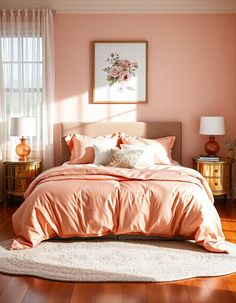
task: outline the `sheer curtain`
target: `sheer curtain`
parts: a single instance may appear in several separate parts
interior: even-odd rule
[[[7,159],[15,157],[15,146],[19,143],[19,138],[10,137],[9,133],[10,129],[10,117],[31,116],[36,118],[36,137],[26,138],[32,149],[31,158],[41,158],[45,169],[53,166],[53,111],[54,89],[54,59],[53,55],[54,51],[53,34],[53,12],[47,9],[17,10],[0,10],[0,160]]]

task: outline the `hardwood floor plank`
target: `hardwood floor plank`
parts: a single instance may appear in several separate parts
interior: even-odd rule
[[[31,278],[31,284],[24,298],[21,303],[45,303],[47,302],[50,291],[53,284],[53,282],[52,281],[35,278]]]
[[[195,278],[197,279],[193,279],[183,280],[181,283],[186,286],[186,290],[188,293],[190,300],[189,302],[194,303],[214,303],[214,301],[213,301],[208,288],[204,282],[205,279],[203,278]]]
[[[13,213],[14,213],[16,209],[15,207],[13,208],[0,208],[0,233],[4,226],[10,223],[8,222],[11,222],[11,218]]]
[[[94,301],[92,302],[97,303],[103,303],[116,302],[120,302],[124,303],[124,287],[122,283],[97,283],[96,288],[96,296]]]
[[[74,283],[56,282],[51,282],[53,283],[48,297],[47,303],[60,303],[71,302],[71,299],[74,287]]]
[[[13,227],[10,219],[9,222],[6,223],[2,228],[0,232],[0,241],[4,241],[10,239],[14,237]]]
[[[95,301],[96,295],[96,293],[97,283],[76,283],[73,291],[70,303],[95,303],[100,302],[105,303],[108,301]],[[112,302],[114,301],[109,301]]]
[[[228,275],[223,277],[224,280],[227,286],[228,291],[230,291],[235,301],[233,302],[236,302],[236,275],[234,274],[232,275]]]
[[[212,278],[205,279],[204,282],[207,286],[209,290],[214,303],[223,303],[221,302],[234,303],[235,301],[235,300],[232,295],[231,291],[229,291],[226,283],[223,277],[219,278],[220,277],[210,277]]]
[[[135,302],[139,303],[146,302],[146,287],[144,283],[121,283],[121,287],[122,287],[121,291],[122,293],[122,297],[121,297],[124,303],[131,303]]]
[[[4,225],[6,222],[7,221],[10,219],[11,215],[10,211],[6,208],[2,209],[1,208],[0,215],[0,231],[3,224]]]
[[[187,289],[186,285],[183,283],[177,282],[175,283],[171,283],[171,293],[170,302],[176,302],[181,303],[188,302],[190,301],[190,297],[188,292]]]
[[[9,282],[0,296],[0,303],[21,303],[29,287],[29,283],[27,282],[32,278],[28,278],[22,279],[21,278],[12,276]]]
[[[145,284],[146,294],[146,301],[144,302],[150,303],[154,303],[158,302],[165,303],[171,303],[171,288],[170,284],[164,283],[147,283]]]
[[[216,208],[221,218],[221,219],[225,220],[229,220],[236,221],[236,202],[233,208],[227,204],[226,206],[221,200],[216,200],[215,205]]]
[[[1,294],[4,290],[10,281],[11,277],[12,276],[1,274],[0,275],[0,296]]]

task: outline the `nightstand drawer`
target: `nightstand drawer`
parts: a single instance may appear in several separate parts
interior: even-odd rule
[[[28,178],[29,179],[24,178],[20,179],[22,178],[16,178],[15,181],[15,188],[11,189],[14,190],[17,192],[22,192],[23,194],[28,187],[32,181],[34,179]]]
[[[203,175],[207,181],[212,191],[213,195],[224,195],[229,194],[230,198],[230,202],[233,207],[233,203],[234,204],[232,184],[232,166],[235,160],[229,158],[219,157],[219,161],[211,161],[208,159],[204,159],[204,160],[199,157],[195,157],[191,160],[193,160],[193,168],[195,169]]]
[[[39,174],[41,170],[41,166],[40,163],[36,163],[38,164],[19,165],[11,166],[8,167],[9,170],[13,170],[13,175],[11,176],[20,177],[35,177]]]
[[[227,177],[223,178],[206,178],[207,181],[214,195],[215,194],[221,194],[230,190],[231,185],[230,181],[230,177]]]
[[[4,193],[4,206],[6,206],[8,198],[11,196],[23,197],[24,193],[27,189],[31,182],[41,173],[42,169],[42,161],[38,160],[17,161],[18,160],[3,160],[4,170],[3,168],[4,174],[4,187],[3,185]]]
[[[199,163],[198,164],[198,169],[201,174],[205,177],[229,177],[230,175],[230,165],[228,165],[224,163],[224,165],[220,163],[213,164]]]

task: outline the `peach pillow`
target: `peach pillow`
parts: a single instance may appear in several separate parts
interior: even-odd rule
[[[154,158],[155,164],[167,164],[169,165],[173,163],[173,160],[171,155],[172,149],[173,146],[176,138],[175,136],[171,136],[154,139],[150,139],[139,137],[137,137],[126,135],[121,138],[122,140],[122,144],[137,145],[148,145],[153,147],[154,151]]]
[[[84,164],[93,163],[94,161],[95,156],[94,149],[94,145],[98,145],[111,148],[115,148],[117,145],[118,139],[118,135],[116,134],[94,137],[85,136],[76,134],[71,134],[64,138],[65,139],[71,153],[70,161],[68,161],[72,164]]]

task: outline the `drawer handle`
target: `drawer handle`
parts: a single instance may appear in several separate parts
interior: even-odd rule
[[[217,173],[218,171],[218,169],[215,169],[214,172]]]
[[[216,182],[213,184],[216,186],[219,184]]]
[[[18,187],[21,187],[23,185],[20,183],[19,182]]]

